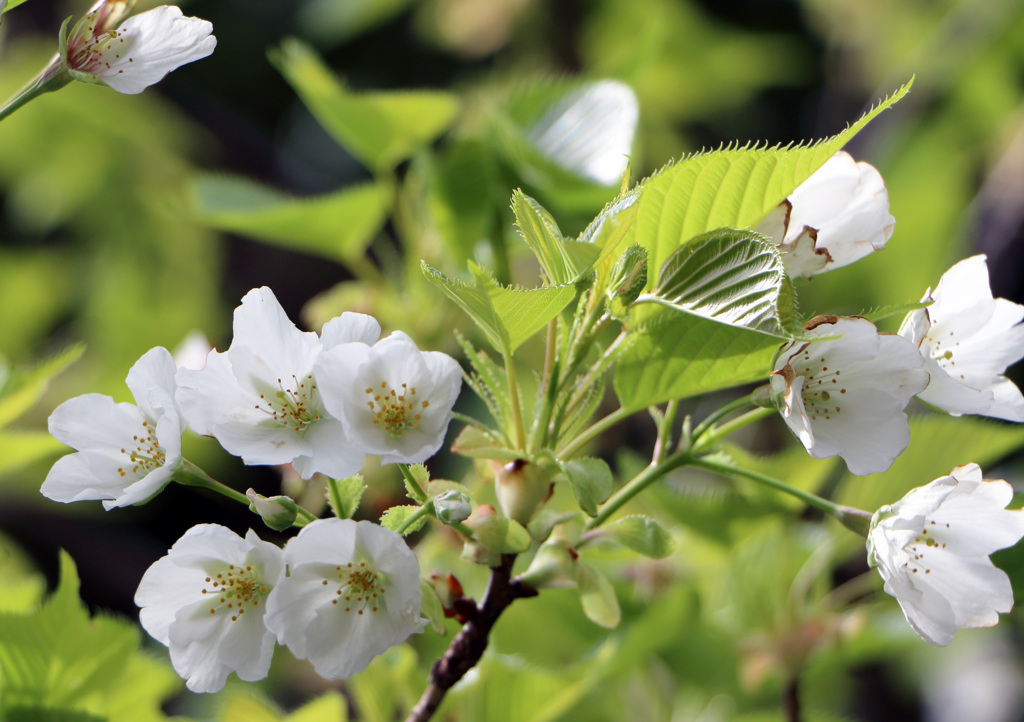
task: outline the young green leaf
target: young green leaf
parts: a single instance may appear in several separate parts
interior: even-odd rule
[[[580,507],[585,513],[592,517],[596,516],[598,505],[604,502],[612,492],[613,486],[613,476],[609,467],[604,461],[594,458],[581,458],[559,463],[559,466],[569,484]]]
[[[427,498],[425,494],[430,478],[429,472],[424,464],[414,464],[407,467],[415,484],[403,475],[403,479],[408,496],[415,501],[421,504],[426,502]]]
[[[328,501],[335,516],[340,519],[351,519],[357,510],[363,494],[367,488],[360,473],[353,476],[341,479],[329,479],[328,484]]]
[[[599,530],[600,535],[609,537],[624,546],[645,556],[658,559],[666,557],[674,551],[675,544],[670,534],[655,520],[641,516],[630,516],[618,520]]]
[[[509,449],[500,446],[489,433],[477,427],[467,426],[459,433],[451,448],[453,452],[471,458],[492,459],[504,461],[512,461],[522,457],[523,452],[519,450]]]
[[[555,220],[537,201],[518,190],[512,196],[512,207],[516,220],[517,229],[538,260],[549,283],[558,285],[573,283],[589,270],[599,256],[600,249],[593,244],[563,238]]]
[[[603,574],[581,560],[578,560],[579,577],[578,582],[581,601],[584,613],[591,621],[605,628],[616,628],[621,620],[621,612],[614,588]]]
[[[402,505],[390,507],[386,510],[381,517],[380,522],[381,526],[391,531],[396,531],[402,527],[411,516],[420,511],[421,507],[413,505]],[[402,535],[405,536],[420,530],[426,522],[426,515],[413,522],[409,527],[403,530]]]
[[[473,284],[450,278],[424,263],[422,269],[427,278],[441,289],[466,312],[479,327],[496,350],[510,356],[516,348],[542,328],[568,305],[576,295],[576,287],[570,284],[529,289],[516,289],[502,286],[476,264],[469,263],[474,277]]]
[[[785,283],[786,275],[781,255],[775,245],[757,233],[727,229],[719,229],[697,237],[672,253],[662,268],[654,293],[639,297],[638,301],[653,301],[680,311],[736,326],[747,328],[787,339],[799,332],[789,311],[793,306],[791,287]]]
[[[760,380],[768,381],[773,357],[783,340],[771,335],[695,316],[675,314],[658,319],[632,335],[627,347],[617,359],[613,383],[621,404],[627,410],[638,410],[673,399],[679,399]]]
[[[193,185],[193,206],[196,219],[212,228],[237,234],[289,249],[297,250],[344,262],[362,258],[366,248],[385,223],[391,203],[391,189],[384,183],[370,183],[348,187],[344,190],[313,198],[295,198],[244,179],[210,174],[199,177]]]
[[[688,156],[662,170],[641,184],[639,208],[630,234],[632,243],[638,243],[649,249],[651,266],[659,269],[678,247],[695,236],[718,227],[750,228],[761,220],[880,113],[890,107],[908,92],[913,80],[875,106],[856,122],[838,134],[814,144],[784,147],[732,147]]]
[[[323,63],[310,47],[295,39],[288,39],[269,57],[322,126],[347,150],[375,171],[385,171],[395,166],[448,128],[458,111],[458,101],[452,94],[424,91],[380,93],[355,93],[347,89]]]
[[[437,634],[442,635],[446,634],[444,609],[434,586],[424,579],[421,578],[420,582],[421,596],[421,615],[428,620],[432,631]]]

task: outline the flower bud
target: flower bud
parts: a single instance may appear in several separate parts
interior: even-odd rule
[[[441,522],[448,525],[465,521],[470,515],[472,511],[469,498],[466,494],[455,489],[450,489],[432,498],[436,517]]]
[[[550,496],[552,489],[552,484],[547,471],[537,464],[522,459],[518,459],[503,465],[498,462],[491,462],[495,473],[495,483],[498,502],[505,516],[524,525],[528,524],[533,515]]]
[[[607,297],[614,313],[621,315],[638,297],[647,283],[647,252],[643,247],[634,245],[627,249],[624,254],[620,257],[613,268],[609,281]]]
[[[287,496],[280,496],[266,497],[259,494],[250,488],[246,493],[246,497],[250,502],[250,510],[259,515],[267,526],[276,531],[282,531],[291,527],[297,516],[297,506],[293,499]]]

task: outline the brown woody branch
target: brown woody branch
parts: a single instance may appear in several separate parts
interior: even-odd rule
[[[537,595],[537,591],[523,585],[510,574],[516,555],[503,555],[499,566],[492,567],[488,586],[481,602],[455,637],[443,656],[434,663],[431,669],[429,684],[418,702],[408,715],[406,722],[425,722],[431,718],[438,708],[448,690],[479,662],[487,646],[490,632],[502,612],[516,599]]]

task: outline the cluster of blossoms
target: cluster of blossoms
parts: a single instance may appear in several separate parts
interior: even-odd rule
[[[805,325],[803,338],[784,345],[778,352],[769,386],[773,402],[792,431],[814,458],[842,457],[853,474],[862,475],[886,471],[907,447],[911,437],[905,409],[913,397],[949,415],[975,414],[1024,423],[1024,395],[1004,374],[1008,366],[1024,357],[1024,306],[992,296],[985,256],[977,255],[956,263],[922,299],[928,306],[909,312],[896,335],[880,333],[865,317],[818,316]],[[1014,493],[1004,480],[984,480],[977,464],[966,464],[874,513],[868,532],[869,562],[880,570],[887,592],[896,598],[912,628],[925,640],[940,647],[949,644],[956,628],[990,626],[1013,605],[1009,577],[991,563],[989,553],[1016,544],[1024,534],[1024,510],[1005,510]],[[777,244],[791,275],[806,277],[846,265],[884,246],[894,228],[885,187],[877,170],[840,152],[799,188],[757,228]]]
[[[116,403],[109,397],[91,393],[62,403],[49,418],[51,435],[77,451],[57,461],[41,487],[42,494],[56,501],[102,500],[106,509],[146,502],[184,469],[180,438],[187,427],[212,437],[247,464],[291,464],[304,479],[318,473],[338,478],[359,472],[366,454],[378,454],[384,463],[419,463],[441,447],[461,385],[461,369],[453,359],[439,352],[423,352],[401,331],[379,340],[381,328],[372,317],[348,312],[326,323],[320,335],[296,329],[269,288],[248,292],[234,315],[234,339],[226,352],[210,351],[204,369],[177,368],[166,348],[151,349],[132,368],[126,380],[137,404]],[[282,550],[250,533],[243,539],[217,524],[191,528],[145,575],[137,595],[143,627],[170,648],[173,665],[195,692],[220,690],[231,670],[247,681],[266,676],[275,638],[301,658],[309,658],[324,677],[346,677],[363,669],[376,654],[422,629],[418,563],[399,535],[372,523],[328,518],[310,523]]]
[[[136,595],[142,626],[154,637],[169,647],[173,666],[195,693],[220,691],[232,670],[244,681],[254,681],[266,677],[276,641],[288,647],[297,658],[310,660],[323,678],[345,678],[362,671],[375,656],[424,628],[426,622],[420,616],[419,566],[415,555],[398,535],[373,523],[339,519],[320,519],[309,524],[282,549],[260,539],[250,530],[244,538],[217,524],[196,525],[145,573]]]

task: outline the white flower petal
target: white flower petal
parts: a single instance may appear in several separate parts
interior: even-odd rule
[[[876,511],[868,537],[869,562],[878,568],[885,582],[885,591],[897,598],[909,623],[929,643],[939,646],[949,645],[957,628],[991,626],[997,623],[999,613],[1009,612],[1013,603],[1013,592],[1007,575],[992,564],[988,554],[1016,544],[1024,534],[1024,511],[1004,509],[1013,496],[1012,488],[1003,480],[984,480],[976,463],[955,468],[951,474],[909,492],[901,501]]]
[[[898,333],[917,345],[927,359],[927,368],[931,376],[930,384],[919,396],[923,401],[955,415],[976,414],[1024,422],[1024,397],[1018,388],[1003,375],[1007,367],[1024,356],[1024,306],[992,297],[985,256],[979,255],[958,262],[944,274],[934,293],[927,292],[923,300],[934,300],[928,308],[912,312],[904,320]]]
[[[275,640],[263,623],[267,595],[285,574],[281,552],[276,546],[262,541],[250,530],[244,540],[220,525],[206,524],[193,527],[159,560],[143,576],[135,600],[140,607],[140,621],[147,632],[169,647],[173,665],[193,692],[215,692],[223,687],[229,674],[234,670],[242,680],[253,681],[267,676]]]
[[[832,317],[818,317],[808,325],[807,335],[821,340],[791,342],[780,351],[770,382],[772,395],[787,424],[814,458],[843,457],[852,473],[862,475],[886,470],[910,442],[907,418],[903,411],[912,396],[925,388],[929,377],[922,367],[924,361],[914,344],[898,336],[880,335],[869,320],[853,317]]]
[[[372,346],[380,339],[381,329],[379,322],[372,317],[364,314],[352,312],[345,312],[325,323],[321,331],[321,339],[324,350],[343,343],[361,343]]]
[[[308,658],[322,676],[331,678],[355,674],[363,670],[373,657],[423,629],[425,622],[419,618],[420,595],[418,562],[399,535],[368,522],[324,518],[309,524],[286,547],[283,555],[291,574],[272,591],[267,604],[266,626],[299,658]]]
[[[128,18],[116,31],[125,41],[126,48],[123,52],[106,54],[105,58],[109,65],[98,70],[97,74],[108,86],[121,93],[136,94],[159,81],[168,73],[183,65],[203,58],[211,54],[216,46],[216,39],[212,34],[212,25],[207,21],[193,17],[185,17],[177,6],[161,6]]]

